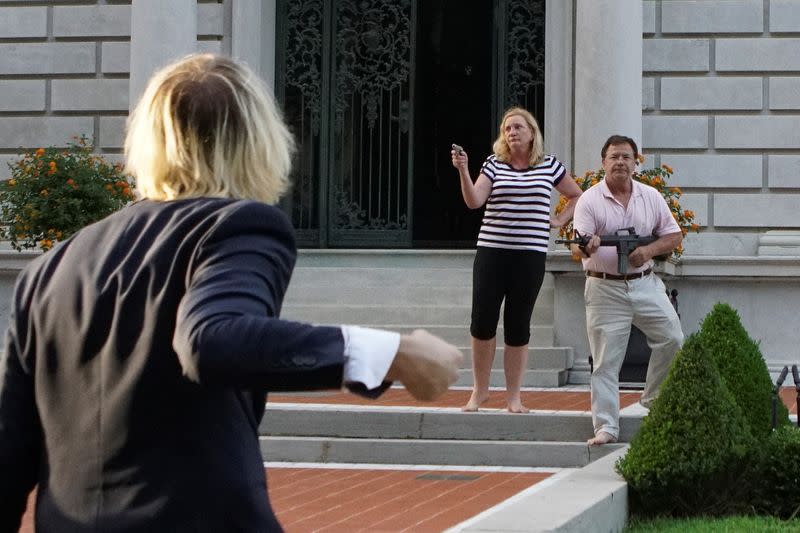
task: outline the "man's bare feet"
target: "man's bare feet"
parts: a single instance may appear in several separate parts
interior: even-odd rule
[[[606,444],[613,443],[617,442],[617,438],[610,434],[604,431],[600,431],[595,437],[587,441],[588,446],[594,446]]]
[[[513,413],[528,413],[531,411],[526,407],[518,400],[516,401],[509,401],[507,405],[507,411]]]
[[[488,400],[489,396],[488,392],[478,394],[478,392],[473,390],[472,394],[467,404],[460,409],[464,412],[474,412],[478,411],[480,406]]]

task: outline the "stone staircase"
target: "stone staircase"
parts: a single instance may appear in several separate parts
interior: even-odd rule
[[[410,464],[528,467],[581,467],[616,449],[620,444],[589,449],[584,440],[592,433],[590,415],[584,412],[538,413],[515,415],[498,410],[464,414],[456,408],[391,407],[314,403],[268,403],[260,433],[264,461],[297,462]],[[302,250],[283,307],[282,317],[322,324],[355,324],[406,332],[422,327],[458,346],[466,355],[456,386],[472,386],[469,326],[473,251],[365,250]],[[522,384],[526,387],[558,387],[565,384],[573,359],[572,348],[553,346],[554,289],[552,277],[547,275],[535,307],[528,368]],[[502,365],[502,324],[497,331],[501,347],[497,350],[491,382],[492,386],[505,386]],[[622,442],[635,432],[641,419],[635,417],[621,418]]]
[[[355,324],[405,332],[422,327],[444,338],[462,349],[465,359],[457,385],[472,386],[469,325],[470,319],[473,250],[421,251],[417,250],[365,251],[308,250],[301,252],[282,310],[282,317],[320,324]],[[554,289],[552,276],[547,274],[533,312],[528,369],[523,378],[523,387],[555,387],[565,385],[573,360],[572,348],[553,346]],[[502,320],[498,330],[498,346],[491,377],[491,386],[504,386],[502,350],[503,327]]]
[[[591,418],[587,413],[532,413],[525,415],[510,414],[504,411],[465,413],[453,409],[351,406],[268,403],[260,431],[262,455],[265,461],[290,462],[450,465],[567,468],[581,467],[623,446],[639,428],[641,417],[621,416],[621,443],[589,448],[584,441],[592,433]]]

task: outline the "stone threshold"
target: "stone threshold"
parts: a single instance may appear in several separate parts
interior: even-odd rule
[[[655,270],[666,278],[739,278],[746,279],[795,278],[800,277],[800,256],[777,255],[773,256],[685,256],[676,261],[670,260],[657,265]],[[330,250],[306,250],[298,252],[298,266],[313,266],[317,264],[340,267],[357,266],[368,258],[382,257],[384,266],[425,266],[419,258],[428,258],[433,262],[432,266],[461,266],[474,255],[474,250],[417,250],[413,249],[391,250],[356,250],[352,249]],[[12,249],[5,243],[0,243],[0,273],[16,274],[32,260],[43,253],[39,250],[26,250],[19,252]],[[568,275],[583,275],[580,263],[573,261],[568,251],[556,250],[548,253],[547,270],[553,274]]]

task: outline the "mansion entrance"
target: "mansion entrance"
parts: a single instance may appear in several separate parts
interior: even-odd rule
[[[461,248],[474,246],[481,217],[481,210],[471,211],[463,204],[457,172],[450,163],[450,144],[459,143],[468,152],[473,179],[491,148],[503,110],[515,104],[529,108],[544,129],[544,0],[278,0],[276,92],[298,143],[291,190],[283,204],[296,230],[299,246],[315,248]]]

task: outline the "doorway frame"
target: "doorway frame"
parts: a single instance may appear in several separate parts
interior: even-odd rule
[[[574,144],[574,79],[575,49],[574,43],[576,0],[546,0],[545,23],[545,119],[544,136],[546,152],[555,155],[571,170],[575,159]],[[244,61],[258,71],[269,87],[274,88],[276,53],[277,0],[223,0],[226,32],[223,38],[230,43],[223,43],[223,49],[230,50],[233,57]]]

